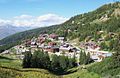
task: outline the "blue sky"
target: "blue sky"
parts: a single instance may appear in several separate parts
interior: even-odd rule
[[[99,7],[103,5],[104,4],[115,1],[113,0],[0,0],[0,18],[5,18],[3,19],[8,18],[6,19],[11,18],[15,16],[18,16],[24,14],[30,15],[37,16],[45,14],[51,13],[59,15],[66,17],[70,17],[75,15],[78,14],[79,14],[93,10],[94,10]]]
[[[80,14],[88,12],[96,9],[105,4],[116,1],[114,0],[0,0],[0,26],[7,25],[9,24],[15,26],[25,26],[38,27],[47,26],[51,25],[60,24],[64,22],[69,19],[69,18],[78,14]],[[120,0],[117,0],[118,1],[120,1]]]

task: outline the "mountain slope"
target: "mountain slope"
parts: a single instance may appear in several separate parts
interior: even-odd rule
[[[0,41],[0,45],[9,44],[15,42],[13,43],[20,41],[30,38],[34,37],[32,36],[37,36],[42,33],[56,33],[61,36],[65,36],[68,39],[72,39],[70,40],[77,38],[79,38],[79,41],[83,41],[87,39],[86,38],[90,37],[90,39],[92,39],[97,42],[98,40],[102,38],[104,39],[104,43],[108,43],[109,41],[109,44],[116,39],[116,35],[118,35],[120,32],[120,8],[119,10],[120,6],[120,2],[118,2],[114,3],[106,4],[99,8],[94,11],[79,15],[76,16],[71,18],[71,19],[62,24],[48,27],[39,28],[23,32],[15,34],[11,36],[5,38],[1,40]],[[109,37],[110,33],[114,33],[115,35],[114,37]],[[109,50],[112,50],[114,46],[110,47],[112,46],[108,46],[106,47],[107,49],[112,48]],[[101,31],[105,33],[102,34],[97,34]]]

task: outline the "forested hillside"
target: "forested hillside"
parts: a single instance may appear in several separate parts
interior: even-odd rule
[[[100,43],[97,44],[101,45],[102,49],[106,50],[110,50],[114,51],[114,46],[115,48],[117,44],[112,45],[114,44],[112,43],[118,43],[116,42],[117,36],[120,32],[120,2],[117,2],[115,3],[106,4],[99,8],[94,11],[86,13],[72,17],[71,19],[62,24],[53,26],[46,27],[40,28],[35,29],[19,33],[17,33],[11,36],[5,38],[1,40],[0,41],[0,45],[3,45],[7,47],[5,47],[1,49],[0,48],[0,52],[3,51],[5,50],[3,49],[7,49],[12,46],[16,45],[15,43],[18,42],[20,42],[26,39],[31,38],[34,36],[37,36],[42,33],[55,33],[61,36],[67,37],[65,38],[69,40],[79,38],[80,43],[81,41],[90,40],[94,40],[96,42],[100,40],[100,39],[104,40]],[[8,44],[11,45],[11,46],[6,45]]]

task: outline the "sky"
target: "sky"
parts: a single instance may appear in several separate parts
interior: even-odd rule
[[[9,24],[16,26],[31,26],[35,27],[38,26],[38,27],[50,25],[63,23],[64,22],[69,19],[69,18],[78,14],[86,13],[87,12],[92,11],[107,3],[118,1],[120,1],[120,0],[0,0],[0,26],[4,25]]]

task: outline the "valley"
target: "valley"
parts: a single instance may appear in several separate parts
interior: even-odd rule
[[[16,33],[0,40],[0,78],[119,78],[120,72],[120,8],[120,2],[114,2],[116,3],[112,3],[106,4],[95,10],[90,12],[74,16],[62,24],[49,26],[48,27],[44,27],[28,30],[22,32]]]

